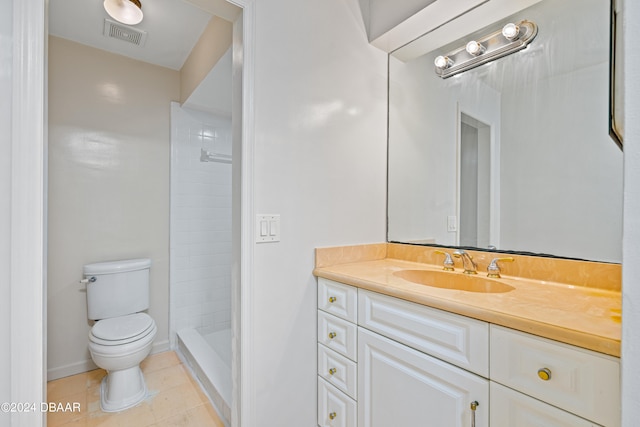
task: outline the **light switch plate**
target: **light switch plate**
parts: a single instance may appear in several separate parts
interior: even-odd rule
[[[447,231],[450,232],[456,232],[457,230],[457,216],[448,216],[447,219]]]
[[[280,214],[272,214],[268,215],[264,214],[258,214],[256,218],[256,243],[280,242]]]

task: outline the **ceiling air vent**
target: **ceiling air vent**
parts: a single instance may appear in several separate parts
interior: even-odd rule
[[[135,29],[129,26],[120,24],[114,21],[105,18],[104,29],[104,36],[121,40],[131,43],[138,46],[144,46],[147,36],[147,32]]]

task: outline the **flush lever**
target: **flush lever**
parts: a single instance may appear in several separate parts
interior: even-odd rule
[[[83,279],[79,281],[79,283],[86,284],[95,282],[98,279],[94,276],[91,276],[93,277]]]

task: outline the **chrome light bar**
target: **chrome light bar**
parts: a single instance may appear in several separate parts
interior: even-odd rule
[[[435,70],[436,74],[443,78],[447,78],[470,69],[505,56],[523,49],[534,39],[537,34],[538,29],[536,23],[524,20],[517,24],[510,23],[505,25],[502,30],[490,34],[478,40],[472,40],[467,43],[465,47],[460,48],[445,55],[441,55],[435,58]]]

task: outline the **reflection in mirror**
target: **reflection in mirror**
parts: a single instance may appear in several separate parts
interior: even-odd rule
[[[498,250],[530,252],[607,262],[620,262],[622,227],[622,153],[610,140],[608,130],[609,6],[608,0],[545,0],[454,42],[412,58],[400,60],[392,54],[389,59],[389,156],[388,241],[486,248],[494,245]],[[446,79],[440,78],[434,71],[434,59],[475,39],[500,29],[508,22],[518,22],[527,19],[538,24],[538,35],[524,50]]]
[[[490,159],[490,136],[491,130],[490,126],[461,112],[460,117],[460,144],[458,152],[460,165],[459,172],[459,241],[457,245],[487,248],[490,244],[490,219],[491,211],[489,203],[490,195],[491,164]]]

